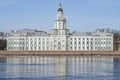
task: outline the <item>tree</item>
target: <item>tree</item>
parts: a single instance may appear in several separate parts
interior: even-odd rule
[[[5,40],[0,40],[0,50],[6,50],[7,41]]]

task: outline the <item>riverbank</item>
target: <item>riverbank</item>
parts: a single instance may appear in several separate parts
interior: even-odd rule
[[[88,56],[92,56],[96,55],[101,56],[120,56],[120,51],[0,51],[0,55],[3,56],[1,55],[6,56],[11,56],[9,55],[14,56],[18,56],[31,55],[37,55],[35,56],[43,55],[48,56],[46,55],[50,56],[48,55],[53,56],[57,55],[60,56],[58,55],[63,56],[75,55],[73,56],[77,55],[76,56],[78,55],[85,56],[83,55]]]

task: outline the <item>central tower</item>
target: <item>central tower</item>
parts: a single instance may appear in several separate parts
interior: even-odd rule
[[[52,35],[69,35],[69,31],[70,30],[66,29],[66,22],[67,22],[63,15],[63,11],[61,3],[59,3],[59,7],[57,11],[57,17],[54,22],[54,29],[52,29],[51,34]]]

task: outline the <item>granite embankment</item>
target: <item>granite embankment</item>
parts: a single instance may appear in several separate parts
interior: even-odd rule
[[[63,56],[67,56],[71,55],[69,56],[73,55],[76,56],[74,55],[78,56],[77,55],[85,56],[83,55],[88,56],[93,56],[97,55],[104,56],[120,56],[120,51],[0,51],[0,55],[3,56],[1,55],[6,56],[11,56],[9,55],[14,56],[15,54],[15,56],[19,55],[18,56],[30,55],[34,55],[38,56],[39,55],[43,55],[48,56],[46,55],[51,56],[58,55]]]

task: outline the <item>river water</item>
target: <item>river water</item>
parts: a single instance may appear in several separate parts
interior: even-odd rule
[[[88,56],[5,56],[1,56],[0,59],[0,80],[120,80],[120,57],[108,57],[96,56],[92,57]]]

